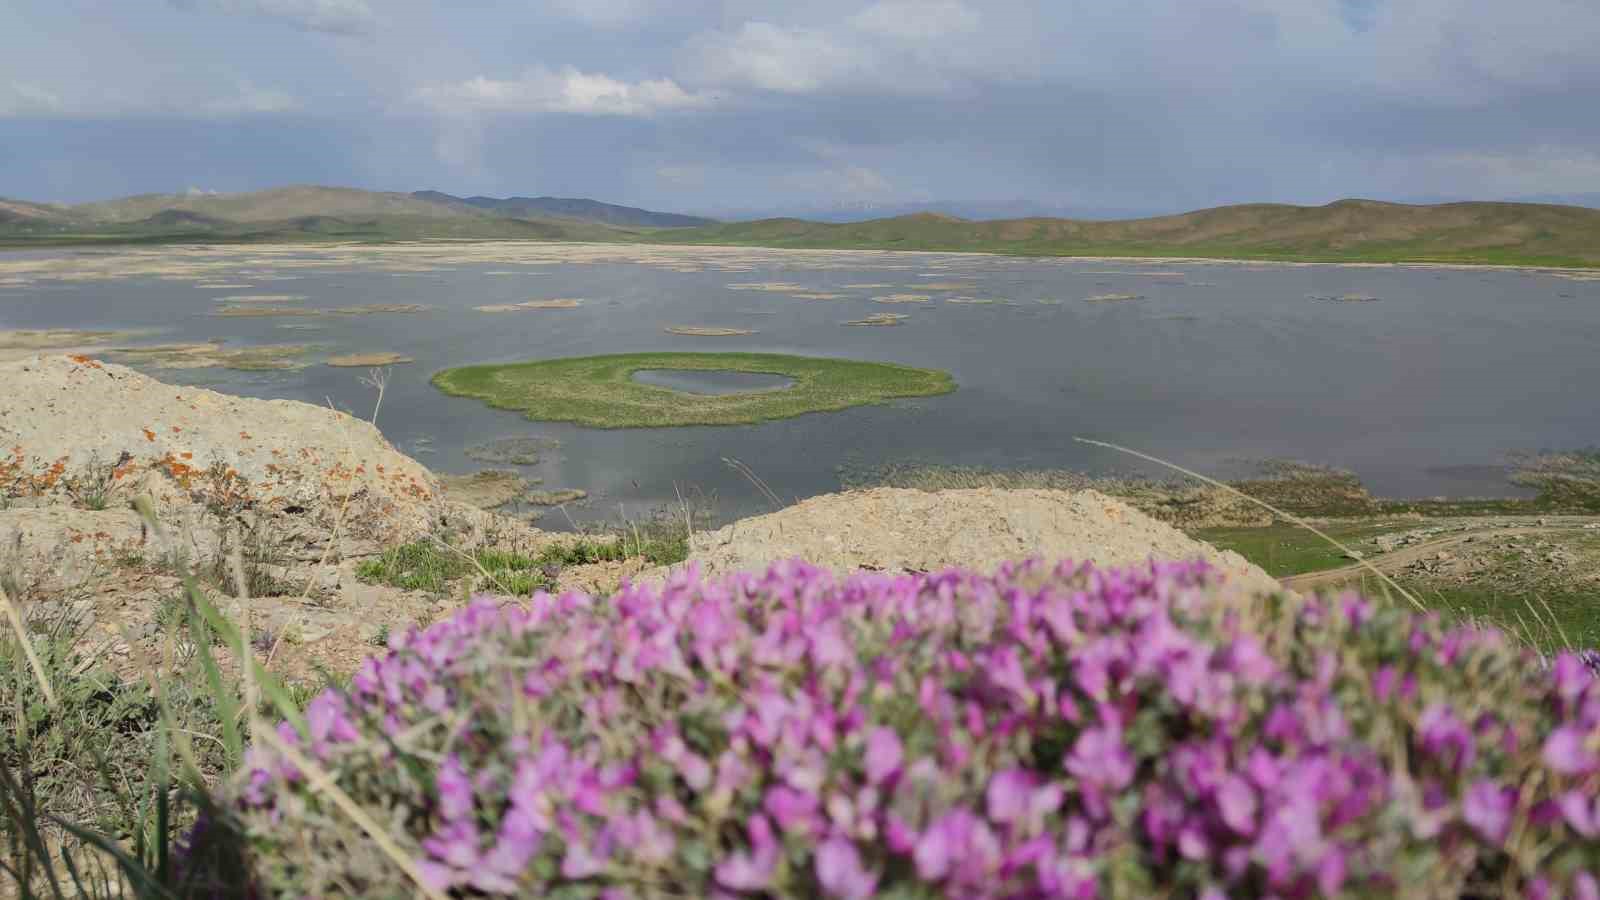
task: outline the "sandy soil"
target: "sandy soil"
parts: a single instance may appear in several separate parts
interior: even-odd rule
[[[1147,516],[1124,503],[1094,491],[1061,491],[972,489],[935,492],[882,488],[815,497],[775,513],[742,520],[711,533],[695,535],[691,559],[711,573],[759,569],[776,561],[799,557],[830,569],[930,572],[957,565],[989,570],[1007,561],[1038,555],[1051,560],[1071,559],[1109,566],[1140,565],[1151,559],[1205,559],[1236,583],[1254,590],[1269,591],[1278,588],[1278,582],[1236,553],[1219,550]]]

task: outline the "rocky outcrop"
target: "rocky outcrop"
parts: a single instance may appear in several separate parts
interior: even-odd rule
[[[1191,538],[1119,501],[1094,491],[968,489],[932,492],[886,488],[813,497],[775,513],[738,521],[716,531],[694,536],[692,557],[707,574],[764,568],[773,561],[797,557],[844,573],[858,569],[927,572],[960,565],[989,573],[1003,562],[1034,556],[1092,562],[1101,566],[1136,565],[1153,559],[1177,560],[1203,559],[1225,574],[1234,585],[1253,591],[1278,590],[1278,581],[1237,554]]]
[[[431,472],[390,445],[373,425],[328,408],[292,401],[270,401],[231,396],[200,388],[169,386],[125,367],[78,356],[51,355],[0,365],[0,493],[23,500],[94,496],[96,506],[145,494],[167,509],[192,503],[223,511],[245,511],[301,522],[289,530],[329,532],[342,514],[344,535],[379,544],[397,543],[427,534],[446,510],[440,486]]]
[[[80,356],[50,355],[0,363],[0,582],[28,616],[48,620],[68,612],[85,626],[82,640],[125,662],[138,656],[131,644],[160,641],[170,623],[161,611],[181,602],[184,573],[199,571],[201,587],[232,615],[249,611],[263,649],[284,672],[348,671],[386,631],[441,614],[460,601],[457,594],[432,595],[364,582],[356,575],[361,560],[396,545],[433,536],[463,547],[508,543],[531,553],[554,537],[513,520],[453,500],[431,472],[390,445],[373,425],[327,408],[293,401],[265,401],[164,384],[127,368]],[[236,601],[236,570],[244,573],[250,596],[247,609]],[[153,500],[154,523],[131,506],[139,496]]]

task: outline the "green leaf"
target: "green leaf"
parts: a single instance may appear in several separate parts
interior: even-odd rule
[[[238,716],[240,702],[236,690],[225,682],[210,646],[210,634],[202,617],[196,610],[191,609],[189,620],[191,635],[219,718],[229,771],[236,770],[242,763],[243,745]],[[191,585],[190,589],[196,594],[200,593]]]
[[[290,694],[276,677],[271,675],[245,647],[240,659],[247,660],[252,669],[257,687],[274,705],[282,716],[291,723],[304,738],[308,732],[308,726],[299,705],[294,702]],[[190,592],[194,605],[209,626],[215,630],[229,646],[242,647],[240,632],[190,581]]]

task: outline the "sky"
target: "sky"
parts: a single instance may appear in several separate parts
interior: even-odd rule
[[[6,0],[0,10],[0,196],[68,203],[142,192],[241,191],[301,182],[464,194],[577,196],[660,209],[722,214],[943,204],[1000,211],[1173,211],[1242,202],[1324,203],[1347,196],[1394,199],[1600,196],[1600,2],[1587,0],[757,0]]]

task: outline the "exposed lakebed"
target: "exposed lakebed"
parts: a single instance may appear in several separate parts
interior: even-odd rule
[[[417,361],[391,370],[378,425],[399,448],[442,473],[479,470],[466,448],[502,438],[528,438],[550,447],[518,471],[551,487],[588,490],[588,506],[571,509],[576,519],[640,515],[693,489],[716,495],[722,517],[764,510],[768,501],[723,459],[741,460],[784,500],[838,489],[837,467],[912,461],[949,465],[1147,471],[1111,452],[1072,443],[1076,434],[1122,443],[1219,475],[1243,474],[1244,460],[1289,458],[1350,468],[1380,495],[1515,496],[1502,468],[1509,452],[1600,445],[1600,281],[1516,270],[1040,259],[944,254],[574,245],[525,243],[130,248],[0,254],[0,331],[74,329],[119,333],[95,347],[222,343],[223,348],[294,347],[303,366],[245,372],[216,367],[158,368],[134,354],[123,360],[164,379],[253,396],[327,402],[365,417],[375,398],[362,370],[321,365],[330,358],[381,350]],[[436,390],[428,381],[438,370],[463,365],[646,351],[777,353],[895,363],[952,372],[956,392],[749,425],[607,430],[538,421]],[[702,380],[749,375],[673,371],[659,387],[690,394],[783,389],[778,383],[729,385]],[[733,324],[758,323],[749,335],[702,336],[664,332],[683,323]],[[929,297],[895,307],[896,328],[844,327],[883,312],[878,297]],[[283,315],[215,315],[253,303]],[[1372,297],[1376,302],[1319,302],[1313,298]]]

